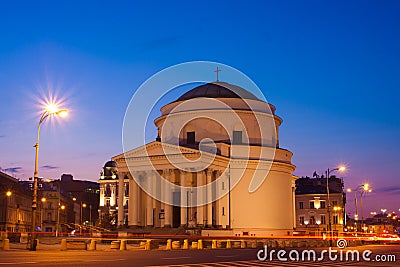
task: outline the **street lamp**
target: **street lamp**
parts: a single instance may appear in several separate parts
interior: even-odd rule
[[[59,204],[57,212],[57,217],[56,232],[56,237],[58,237],[60,222],[60,210],[65,210],[65,205],[61,205]]]
[[[360,201],[361,217],[362,217],[361,224],[363,232],[364,232],[364,219],[363,208],[363,204],[362,198],[363,200],[363,195],[367,194],[372,192],[372,190],[369,184],[367,183],[360,186],[361,191],[360,196]]]
[[[82,231],[83,221],[82,222],[83,218],[82,214],[83,212],[83,208],[86,208],[87,207],[86,203],[82,203],[81,201],[80,214],[80,235],[82,235]]]
[[[5,195],[6,195],[5,211],[5,229],[7,232],[8,213],[8,206],[9,202],[8,200],[12,195],[12,191],[8,190]]]
[[[41,214],[40,218],[42,219],[40,219],[41,225],[41,231],[44,232],[43,229],[43,219],[44,203],[46,202],[46,198],[44,197],[41,198],[41,204],[42,202],[41,207],[41,212],[40,216]]]
[[[346,170],[346,167],[344,166],[339,166],[339,167],[332,169],[327,169],[326,174],[326,183],[327,199],[328,203],[327,207],[328,219],[328,230],[327,228],[330,237],[329,240],[329,241],[331,248],[333,244],[332,237],[332,225],[330,211],[331,204],[330,201],[330,197],[329,182],[330,174],[335,171],[339,171],[342,172]]]
[[[48,104],[46,108],[39,121],[37,129],[37,136],[35,146],[34,144],[35,150],[35,165],[34,174],[33,189],[32,212],[32,225],[31,229],[32,233],[32,237],[30,240],[30,244],[29,248],[31,251],[35,251],[37,246],[36,235],[36,219],[37,203],[38,181],[38,169],[39,151],[40,129],[41,124],[50,116],[56,116],[64,117],[68,114],[67,110],[63,109],[64,110],[59,110],[55,104]]]

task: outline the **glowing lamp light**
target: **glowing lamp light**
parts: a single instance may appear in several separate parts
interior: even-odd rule
[[[41,202],[46,202],[46,198],[44,197],[42,197],[41,200]]]
[[[346,167],[344,166],[339,166],[338,170],[342,172],[346,170]]]
[[[46,111],[52,114],[53,114],[59,111],[59,110],[58,106],[54,103],[48,103],[45,108],[46,108]]]
[[[7,191],[6,194],[7,197],[9,197],[13,194],[12,193],[11,191]]]
[[[65,205],[61,205],[60,209],[61,207],[61,210],[63,210],[65,209]]]
[[[61,117],[64,118],[68,116],[68,111],[66,110],[61,110],[56,113]]]

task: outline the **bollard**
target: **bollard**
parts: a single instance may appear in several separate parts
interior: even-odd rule
[[[145,246],[145,250],[151,250],[151,241],[152,240],[148,239],[147,238]]]
[[[89,249],[87,250],[92,251],[96,250],[96,240],[95,239],[91,239],[89,247]]]
[[[185,239],[183,245],[183,249],[189,249],[189,246],[188,239]]]
[[[243,240],[241,240],[240,248],[246,248],[246,242]]]
[[[231,249],[231,240],[227,240],[226,244],[226,248],[229,249]]]
[[[3,240],[3,250],[10,250],[9,238],[8,240],[7,238]]]
[[[216,240],[212,240],[212,249],[216,249],[217,247],[217,241]]]
[[[61,250],[63,251],[67,250],[67,240],[65,239],[61,239]]]
[[[203,248],[203,242],[200,238],[198,241],[198,244],[197,249],[202,250]]]
[[[172,240],[170,239],[167,240],[166,250],[171,250],[172,248]]]
[[[173,241],[172,244],[172,249],[180,249],[180,241]]]
[[[127,248],[127,240],[121,240],[120,246],[120,250],[126,250]]]

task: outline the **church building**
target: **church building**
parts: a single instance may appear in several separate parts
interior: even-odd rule
[[[154,122],[159,134],[154,141],[116,156],[106,165],[110,178],[103,173],[100,179],[100,206],[109,206],[118,212],[117,223],[119,227],[140,228],[182,228],[198,230],[203,235],[262,236],[291,235],[296,223],[295,208],[295,182],[296,178],[293,174],[295,167],[291,161],[293,153],[279,146],[279,128],[283,120],[275,114],[275,107],[262,100],[243,88],[220,81],[197,86],[161,108],[161,114]],[[125,208],[115,209],[116,206]]]

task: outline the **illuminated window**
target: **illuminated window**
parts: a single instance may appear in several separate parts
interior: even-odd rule
[[[301,225],[304,225],[304,216],[300,216],[299,219]]]
[[[326,224],[326,219],[325,215],[321,215],[321,224]]]

